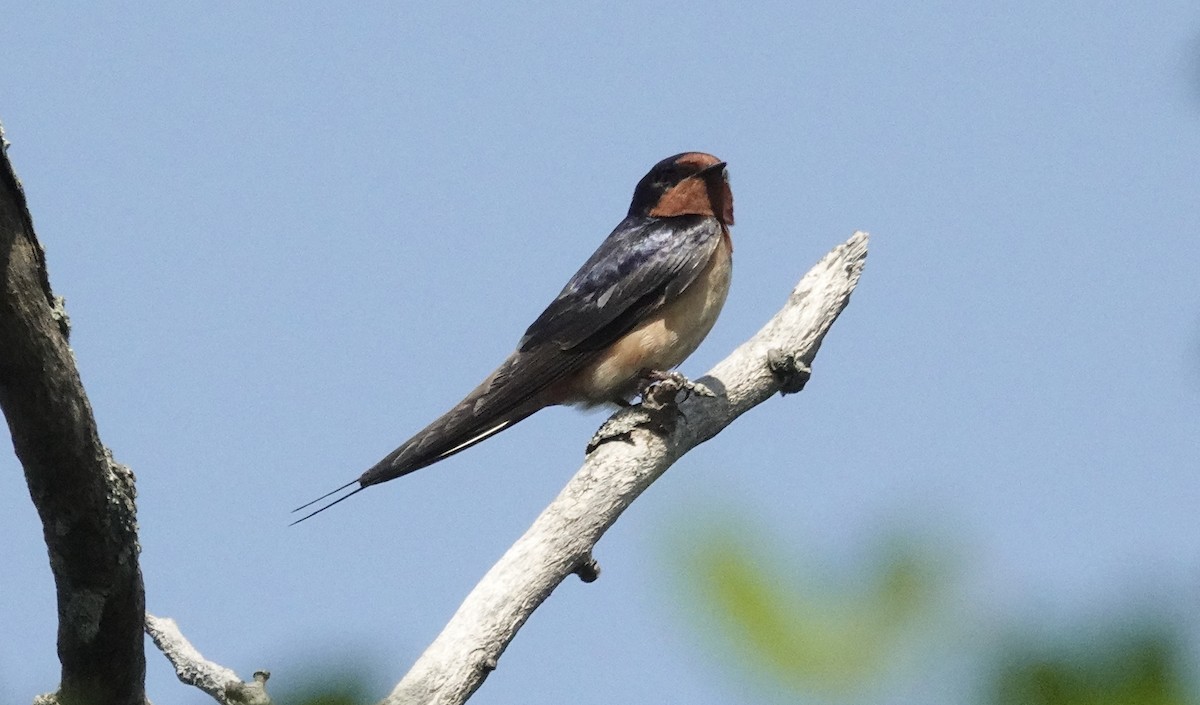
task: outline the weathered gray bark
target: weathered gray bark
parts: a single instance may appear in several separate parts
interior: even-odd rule
[[[66,705],[144,705],[145,666],[143,639],[144,593],[138,558],[133,476],[128,469],[114,462],[102,443],[67,340],[68,322],[50,288],[43,249],[36,238],[22,188],[8,160],[6,141],[0,126],[0,401],[34,503],[41,519],[56,587],[59,619],[58,654],[62,665],[59,692],[41,700]]]

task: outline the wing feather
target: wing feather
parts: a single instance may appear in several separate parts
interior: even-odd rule
[[[686,216],[673,218],[628,218],[615,229],[525,333],[518,349],[526,351],[551,342],[564,352],[575,349],[597,350],[613,342],[653,310],[675,297],[689,285],[709,261],[722,234],[721,224],[712,217]]]

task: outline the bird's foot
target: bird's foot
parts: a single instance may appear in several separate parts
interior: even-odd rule
[[[811,368],[799,359],[792,353],[787,353],[778,349],[770,349],[767,354],[767,367],[779,382],[781,395],[785,395],[802,391],[811,376]]]
[[[693,395],[704,397],[715,397],[714,392],[702,383],[692,381],[677,371],[644,370],[639,377],[639,394],[642,399],[641,406],[652,411],[658,411],[676,405],[680,392],[684,393],[686,399]]]
[[[642,402],[636,405],[617,403],[624,408],[603,424],[588,443],[586,452],[590,453],[604,443],[615,440],[631,441],[633,430],[648,429],[662,435],[668,435],[674,432],[678,419],[683,414],[678,407],[679,395],[683,393],[685,399],[691,396],[716,397],[715,393],[704,384],[691,381],[679,372],[671,371],[645,370],[639,376],[638,392]]]

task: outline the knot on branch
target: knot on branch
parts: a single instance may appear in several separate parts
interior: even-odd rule
[[[811,376],[811,368],[798,359],[794,353],[785,352],[779,349],[770,349],[767,354],[767,366],[780,385],[780,394],[785,395],[802,391]]]
[[[590,555],[589,555],[577,565],[574,572],[583,583],[591,583],[598,579],[601,571],[598,562]]]
[[[269,671],[262,670],[254,672],[252,682],[237,682],[229,683],[224,690],[228,702],[240,705],[271,705],[272,701],[266,691],[265,685],[270,676]]]

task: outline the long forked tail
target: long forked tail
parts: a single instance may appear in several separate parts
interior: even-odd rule
[[[533,356],[516,352],[463,400],[354,480],[294,510],[300,512],[313,505],[345,492],[295,521],[291,525],[302,522],[345,500],[369,486],[397,478],[450,457],[514,425],[548,404],[540,395],[543,389],[557,378],[576,361],[552,350],[552,355]],[[344,492],[357,484],[353,490]]]
[[[327,503],[291,522],[288,526],[293,526],[306,520],[328,509],[365,489],[366,485],[360,485],[359,487]],[[300,512],[305,509],[345,490],[359,483],[360,482],[356,479],[313,500],[292,510],[292,513]]]
[[[342,502],[372,485],[398,477],[439,461],[470,447],[505,429],[529,415],[524,413],[514,419],[507,419],[465,440],[417,459],[406,458],[402,461],[401,456],[429,433],[430,429],[422,432],[367,471],[359,478],[343,485],[311,501],[292,510],[292,513],[300,512],[318,503],[342,492],[355,485],[359,486],[293,521],[289,526],[300,523]]]
[[[300,512],[314,505],[357,485],[355,489],[333,499],[289,524],[293,526],[327,510],[372,485],[398,477],[439,461],[468,448],[503,430],[530,414],[524,413],[517,418],[505,420],[488,429],[454,445],[416,460],[408,459],[406,463],[400,460],[401,454],[408,450],[415,442],[419,442],[429,429],[410,440],[360,477],[292,510],[292,513]]]
[[[478,424],[464,424],[453,415],[455,410],[440,418],[357,478],[291,511],[300,512],[327,499],[340,495],[294,521],[289,526],[302,522],[342,502],[372,485],[391,480],[445,459],[480,442],[526,418],[538,409],[541,405],[509,412],[506,417],[481,430]],[[344,492],[357,485],[352,491]]]

